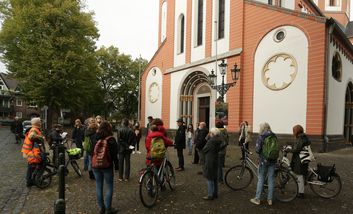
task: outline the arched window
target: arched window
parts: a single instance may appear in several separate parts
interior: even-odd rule
[[[224,38],[225,24],[225,0],[218,0],[218,39],[220,39]]]
[[[203,41],[203,14],[204,0],[198,0],[197,9],[197,46],[198,46],[202,45]]]
[[[353,85],[351,81],[346,88],[345,103],[345,110],[344,133],[344,137],[346,141],[347,142],[351,142],[352,144],[353,124]]]
[[[161,16],[162,14],[161,30],[161,42],[162,42],[166,39],[166,35],[167,29],[166,31],[167,25],[167,1],[164,1],[162,5],[162,12]]]
[[[337,4],[337,0],[329,0],[329,6],[339,6]]]
[[[341,82],[342,78],[342,62],[340,56],[338,52],[336,52],[333,57],[332,62],[332,74],[333,78],[340,82]]]
[[[182,14],[179,16],[178,23],[178,39],[179,37],[178,44],[178,53],[181,54],[179,53],[184,53],[185,39],[185,18],[184,14]]]

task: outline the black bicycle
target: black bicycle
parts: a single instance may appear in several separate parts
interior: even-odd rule
[[[58,172],[59,168],[56,164],[52,164],[52,162],[49,157],[49,153],[44,153],[42,159],[42,163],[38,165],[33,174],[34,181],[36,186],[42,189],[48,187],[51,183],[53,175],[54,177]],[[68,155],[68,158],[64,166],[65,166],[65,175],[68,175],[69,171],[68,169],[68,165],[70,164],[78,176],[81,177],[82,173],[78,164],[76,160],[80,158],[81,158],[81,150],[77,148],[73,150],[68,150],[65,146],[65,150]],[[65,139],[62,143],[63,144],[67,143]]]
[[[258,177],[258,165],[253,162],[249,156],[250,152],[245,149],[245,157],[241,164],[231,167],[225,174],[225,183],[230,189],[235,190],[241,190],[247,188],[251,183],[254,177],[254,176]],[[281,164],[276,164],[275,175],[274,197],[278,200],[282,202],[289,202],[295,199],[297,195],[298,191],[298,187],[296,179],[294,175],[290,171],[290,169]],[[268,187],[265,185],[265,189]]]
[[[142,203],[145,207],[150,208],[154,206],[157,200],[159,193],[159,189],[165,189],[165,185],[167,184],[171,190],[175,189],[176,180],[175,177],[175,173],[172,164],[168,161],[166,157],[165,157],[162,162],[161,166],[157,169],[152,160],[152,164],[143,170],[139,180],[139,195]]]

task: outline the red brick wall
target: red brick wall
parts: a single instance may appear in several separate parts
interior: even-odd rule
[[[240,95],[243,99],[241,112],[239,121],[246,120],[251,123],[253,120],[253,104],[252,100],[253,94],[253,82],[254,58],[257,46],[260,41],[268,32],[277,27],[283,25],[291,25],[300,28],[307,36],[309,41],[308,82],[308,95],[307,118],[307,133],[313,135],[319,135],[323,133],[324,111],[324,98],[325,44],[325,24],[320,21],[316,21],[317,17],[302,18],[300,13],[281,11],[277,11],[270,9],[265,6],[259,6],[253,3],[245,1],[244,28],[244,36],[243,57],[240,83],[243,88]],[[232,126],[231,129],[236,128]],[[234,118],[229,119],[234,120]]]

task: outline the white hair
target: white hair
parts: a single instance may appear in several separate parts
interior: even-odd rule
[[[260,127],[259,134],[262,134],[268,131],[271,131],[271,129],[270,125],[266,122],[262,123],[261,122]]]
[[[34,125],[41,123],[41,119],[39,117],[35,117],[31,119],[31,124]]]
[[[216,136],[220,134],[220,132],[218,128],[213,127],[212,129],[211,127],[210,133],[214,134],[212,135],[215,136]]]

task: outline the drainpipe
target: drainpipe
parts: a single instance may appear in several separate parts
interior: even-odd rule
[[[326,50],[325,54],[326,54],[325,73],[325,79],[324,102],[324,114],[323,133],[323,141],[322,148],[321,152],[327,152],[327,145],[329,141],[329,139],[327,135],[327,126],[328,110],[329,90],[329,63],[330,57],[329,59],[330,53],[330,38],[334,29],[334,25],[336,24],[330,24],[330,25],[328,29],[328,32],[326,36]]]

